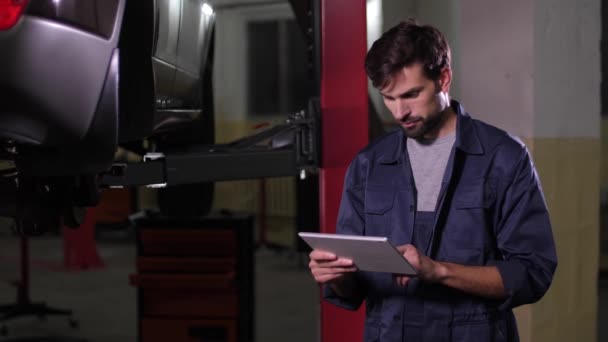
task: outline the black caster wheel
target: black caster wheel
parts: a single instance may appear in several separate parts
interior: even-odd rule
[[[72,329],[76,329],[79,328],[79,321],[77,319],[71,318],[69,320],[69,325]]]

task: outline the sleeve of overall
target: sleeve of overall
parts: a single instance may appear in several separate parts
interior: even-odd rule
[[[355,160],[349,167],[346,174],[342,196],[338,214],[336,234],[360,235],[364,235],[364,224],[365,224],[363,207],[364,199],[364,186],[360,180],[362,179],[362,166]],[[323,286],[323,297],[329,302],[340,307],[350,310],[357,310],[362,303],[366,295],[358,279],[358,273],[355,273],[350,284],[352,295],[348,297],[340,297],[332,290],[330,286]]]
[[[549,216],[540,184],[536,171],[526,148],[522,147],[521,153],[515,163],[510,179],[510,183],[506,185],[506,190],[502,204],[498,204],[501,212],[500,219],[495,231],[498,250],[502,255],[502,259],[488,263],[497,267],[502,278],[507,298],[499,304],[501,309],[506,309],[538,301],[547,291],[551,283],[557,264],[557,256]]]

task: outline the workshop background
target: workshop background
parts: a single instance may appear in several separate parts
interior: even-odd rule
[[[551,289],[539,303],[518,308],[516,312],[522,341],[608,341],[608,102],[608,2],[597,0],[578,1],[558,0],[516,1],[480,0],[367,0],[367,46],[389,27],[409,17],[437,26],[446,34],[452,48],[454,80],[451,96],[461,101],[468,112],[523,139],[531,151],[539,173],[551,215],[560,263]],[[138,341],[140,314],[136,262],[139,256],[137,219],[145,212],[157,210],[157,189],[143,188],[108,190],[79,233],[65,228],[29,239],[31,300],[74,311],[72,317],[50,316],[44,320],[29,316],[0,323],[6,333],[0,341]],[[298,230],[315,230],[313,221],[319,217],[318,184],[313,174],[303,181],[296,177],[273,178],[215,183],[212,213],[250,230],[253,302],[252,329],[255,341],[320,341],[319,289],[307,271],[308,255],[296,236]],[[288,0],[212,0],[216,13],[214,85],[216,143],[229,142],[281,121],[307,105],[307,90],[312,84],[307,67],[306,40],[298,28]],[[3,218],[0,222],[0,305],[14,302],[17,295],[13,282],[20,277],[20,241],[12,230],[14,222]],[[392,128],[391,117],[370,85],[370,114],[377,130],[370,137]],[[227,335],[211,331],[204,341],[224,341]],[[75,248],[74,239],[91,242]]]

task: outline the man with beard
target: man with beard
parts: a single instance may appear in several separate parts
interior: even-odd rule
[[[359,271],[351,261],[321,250],[311,251],[309,267],[316,281],[323,285],[325,300],[354,311],[366,300],[365,341],[519,341],[512,308],[539,300],[549,288],[558,262],[548,213],[536,171],[526,148],[521,142],[504,131],[472,118],[457,101],[450,99],[449,91],[452,80],[449,46],[443,35],[436,28],[407,21],[389,30],[373,44],[365,60],[366,72],[400,127],[372,143],[355,157],[347,172],[338,219],[337,234],[387,236],[419,274],[415,277]]]

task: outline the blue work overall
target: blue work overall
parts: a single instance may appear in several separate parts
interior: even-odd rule
[[[519,340],[512,308],[537,301],[549,288],[558,262],[548,213],[536,172],[527,150],[522,143],[505,132],[470,117],[456,101],[452,101],[452,108],[457,114],[456,139],[446,170],[435,213],[416,213],[416,191],[407,153],[405,133],[398,129],[373,142],[355,157],[347,172],[338,218],[337,233],[370,236],[386,236],[394,246],[412,243],[420,247],[420,251],[434,260],[472,266],[496,266],[501,276],[505,290],[505,299],[483,298],[438,284],[423,283],[414,277],[406,288],[398,286],[392,274],[362,271],[355,273],[352,296],[340,297],[325,285],[323,294],[325,299],[346,309],[355,310],[364,302],[366,306],[364,341],[399,342],[416,341],[429,342],[442,341],[513,342]]]

